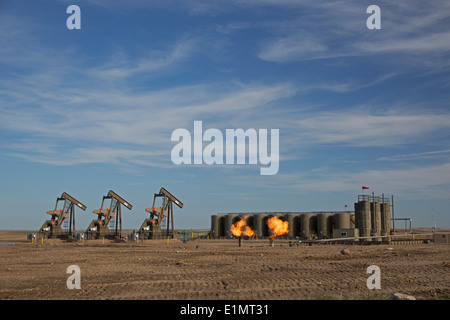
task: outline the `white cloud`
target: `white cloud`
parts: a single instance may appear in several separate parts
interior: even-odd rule
[[[252,25],[252,23],[248,22],[233,22],[223,25],[218,25],[216,28],[217,32],[225,34],[230,34],[240,30],[242,30],[250,28]]]
[[[332,82],[327,80],[296,87],[291,83],[251,84],[226,84],[217,82],[195,85],[181,85],[159,90],[138,91],[127,82],[139,76],[157,77],[167,72],[176,72],[178,65],[185,65],[193,55],[204,48],[203,38],[183,36],[163,50],[151,50],[134,58],[124,49],[115,51],[99,65],[86,69],[83,60],[73,59],[76,53],[68,51],[54,62],[55,51],[44,47],[33,38],[30,30],[17,31],[27,39],[29,51],[23,51],[13,35],[0,38],[0,53],[12,66],[23,67],[33,62],[33,68],[26,75],[14,74],[0,79],[0,126],[11,132],[33,135],[36,149],[42,151],[35,161],[50,161],[44,155],[45,145],[50,144],[55,152],[66,142],[74,142],[77,152],[87,159],[94,159],[83,147],[92,149],[111,148],[111,144],[121,144],[120,151],[128,144],[135,148],[140,147],[157,152],[167,152],[170,131],[182,127],[189,128],[195,120],[208,120],[207,125],[217,127],[270,128],[274,125],[292,134],[283,141],[284,149],[296,149],[299,141],[307,147],[313,143],[358,146],[392,146],[411,143],[417,139],[427,139],[430,135],[449,128],[449,113],[374,113],[356,110],[350,106],[336,112],[305,112],[298,108],[291,110],[283,105],[285,99],[294,97],[297,93],[318,90],[346,93],[375,85],[397,75],[397,71],[385,72],[373,80]],[[267,4],[274,7],[296,6],[309,9],[302,20],[268,21],[265,26],[261,21],[245,21],[226,23],[215,29],[220,32],[232,32],[247,28],[267,28],[270,24],[274,29],[262,44],[259,58],[269,61],[284,62],[323,57],[401,51],[406,49],[419,50],[427,47],[436,50],[447,50],[449,41],[442,41],[450,36],[443,30],[426,39],[427,32],[434,30],[436,21],[443,21],[448,5],[439,11],[441,3],[431,5],[420,19],[411,21],[399,14],[406,8],[394,6],[391,10],[382,10],[387,27],[396,26],[372,41],[367,41],[365,26],[365,10],[361,10],[363,29],[354,28],[358,23],[353,17],[364,7],[353,2],[281,1],[268,1],[259,2],[232,2],[241,8]],[[14,154],[24,154],[30,161],[32,152],[19,147],[29,142],[18,140],[11,145]],[[119,152],[128,161],[137,161],[148,154]],[[84,161],[74,153],[66,153],[64,163],[72,163]],[[408,24],[409,28],[394,22],[396,17]],[[10,18],[4,25],[17,26]],[[199,6],[208,6],[208,2],[198,1]],[[425,30],[416,34],[413,27]],[[99,157],[105,161],[117,157]],[[221,2],[215,2],[213,6],[222,6]],[[301,108],[312,107],[310,102]],[[136,5],[147,5],[138,1]],[[354,39],[363,41],[354,43]]]
[[[96,88],[64,89],[59,89],[57,95],[47,95],[44,88],[34,87],[38,97],[33,101],[33,106],[23,106],[20,101],[0,105],[1,112],[0,127],[9,131],[34,137],[31,149],[29,140],[18,140],[2,147],[10,150],[8,154],[32,161],[64,165],[72,165],[78,163],[116,163],[120,160],[131,163],[151,165],[163,165],[170,157],[170,151],[173,146],[170,140],[170,133],[177,128],[191,128],[194,120],[214,119],[214,124],[208,122],[208,125],[231,126],[235,116],[243,112],[256,113],[268,104],[293,95],[296,91],[290,84],[264,85],[240,85],[226,87],[219,84],[180,87],[145,93],[136,93],[114,87],[108,91]],[[16,82],[17,92],[21,92],[20,84]],[[5,92],[2,98],[8,101],[8,96]],[[47,145],[53,146],[50,151]]]
[[[444,158],[449,158],[450,156],[450,149],[446,149],[448,150],[442,150],[425,152],[417,153],[404,154],[389,156],[382,157],[377,160],[384,161],[408,161],[420,159],[432,159],[446,157]]]
[[[366,20],[369,16],[365,10],[370,3],[365,4],[358,1],[335,1],[331,2],[307,1],[290,2],[303,9],[297,19],[285,20],[280,24],[272,23],[276,36],[266,40],[261,47],[258,57],[263,60],[271,62],[286,63],[308,60],[344,57],[354,57],[387,54],[401,55],[402,59],[395,59],[396,68],[404,64],[411,68],[413,62],[421,61],[429,66],[439,57],[444,58],[450,49],[450,35],[443,26],[448,26],[448,17],[450,13],[450,5],[444,1],[435,1],[428,3],[425,9],[420,1],[408,1],[408,5],[397,2],[377,3],[381,8],[382,29],[373,31],[366,28]],[[384,59],[384,64],[389,64],[391,59]],[[272,4],[276,6],[276,1],[266,1]],[[434,68],[439,68],[440,64],[435,64]],[[278,5],[282,8],[284,2]]]
[[[446,32],[440,32],[429,34],[422,34],[415,37],[404,38],[398,37],[399,38],[389,37],[375,41],[366,41],[353,44],[354,49],[361,54],[366,53],[376,54],[381,53],[400,52],[409,53],[437,52],[441,51],[446,53],[450,48],[450,32],[444,31]]]
[[[312,39],[295,36],[276,40],[273,42],[266,44],[258,55],[263,60],[278,62],[287,62],[305,59],[310,59],[317,54],[321,55],[328,50],[327,46]]]
[[[299,128],[300,136],[311,143],[340,144],[354,146],[382,146],[386,147],[402,144],[409,144],[426,139],[432,134],[450,130],[450,116],[448,113],[440,114],[423,113],[411,114],[389,113],[375,114],[364,111],[350,109],[342,112],[325,112],[310,116],[300,120],[293,120],[293,123]]]
[[[377,193],[381,191],[387,194],[393,194],[404,197],[406,199],[429,199],[448,198],[448,187],[450,184],[450,163],[442,163],[444,164],[425,166],[412,166],[401,169],[369,169],[358,171],[333,171],[327,170],[324,172],[317,171],[303,172],[294,172],[287,174],[279,173],[263,183],[255,183],[251,176],[246,177],[240,176],[235,178],[231,177],[227,182],[231,185],[249,186],[260,189],[268,189],[297,194],[307,192],[357,192],[363,185],[371,187],[369,188]]]
[[[178,65],[189,57],[197,50],[199,39],[190,38],[186,38],[176,42],[167,52],[159,50],[150,50],[145,54],[137,59],[131,59],[123,55],[118,59],[111,60],[108,63],[97,68],[89,69],[90,76],[105,79],[120,80],[140,74],[146,73],[149,74],[163,71]]]
[[[24,159],[28,161],[60,166],[66,166],[82,164],[92,164],[96,163],[107,164],[114,164],[120,166],[128,165],[133,163],[146,166],[157,167],[168,167],[167,159],[169,159],[167,152],[162,151],[142,150],[136,150],[124,148],[120,144],[116,147],[101,147],[103,146],[89,147],[90,146],[73,148],[61,145],[54,147],[51,151],[43,149],[41,143],[34,144],[38,149],[33,152],[21,152],[25,147],[19,144],[12,147],[19,149],[16,151],[7,152],[6,155]]]

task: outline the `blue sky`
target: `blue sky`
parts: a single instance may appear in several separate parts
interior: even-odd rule
[[[415,226],[432,226],[434,213],[439,227],[450,227],[450,4],[446,1],[327,1],[261,0],[113,1],[0,1],[0,199],[1,229],[39,229],[62,192],[69,193],[87,206],[86,212],[77,211],[77,229],[84,229],[94,217],[92,210],[100,208],[102,196],[112,189],[133,205],[132,211],[123,210],[124,228],[138,228],[148,215],[144,208],[152,206],[153,194],[163,186],[185,203],[184,209],[175,208],[175,228],[205,228],[210,226],[210,216],[215,213],[273,211],[337,211],[353,205],[364,184],[377,195],[394,195],[396,217],[411,217]],[[202,120],[204,129],[279,129],[280,166],[277,175],[260,176],[260,165],[174,165],[171,160],[171,133],[179,127],[192,131],[194,120]],[[381,30],[368,30],[366,8],[373,3],[381,7]],[[81,30],[68,30],[66,9],[71,3],[81,7]]]

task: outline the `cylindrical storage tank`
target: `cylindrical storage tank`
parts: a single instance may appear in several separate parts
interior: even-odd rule
[[[332,214],[330,213],[322,213],[317,215],[317,234],[319,239],[330,238],[331,238],[332,234],[332,229],[331,220]]]
[[[300,235],[300,214],[288,213],[285,218],[289,225],[288,226],[288,232],[287,236],[290,238],[294,239],[298,236]]]
[[[239,215],[237,214],[230,213],[225,216],[225,237],[230,238],[234,235],[232,233],[231,231],[231,227],[239,217]]]
[[[390,212],[390,204],[389,200],[384,199],[384,203],[381,203],[381,217],[382,231],[382,235],[390,235],[390,231],[391,225],[390,221],[391,217]]]
[[[224,222],[225,216],[223,215],[212,215],[211,220],[211,237],[214,238],[219,238],[224,236],[224,231],[223,233],[224,226]]]
[[[351,213],[343,212],[345,213],[338,213],[334,215],[335,219],[335,228],[338,229],[351,229],[351,223],[350,216],[351,218]]]
[[[266,214],[261,214],[263,213],[259,214],[255,214],[253,217],[253,221],[254,229],[255,233],[258,238],[266,237],[268,235],[266,222],[268,215]]]
[[[373,202],[371,204],[371,223],[372,227],[371,234],[373,236],[381,236],[381,214],[380,203],[378,198],[375,198]],[[382,238],[375,238],[375,240],[381,241]]]
[[[349,211],[350,217],[350,228],[353,229],[355,228],[355,217],[354,213],[350,212]]]
[[[219,218],[219,237],[224,237],[226,236],[225,229],[225,215],[220,215]]]
[[[305,239],[311,239],[309,238],[318,233],[316,231],[317,218],[317,214],[311,213],[305,213],[300,216],[301,237]]]
[[[211,218],[211,238],[216,238],[218,237],[219,229],[219,220],[218,215],[212,215]]]
[[[371,208],[370,201],[366,200],[361,201],[357,202],[359,203],[355,203],[355,225],[358,230],[359,228],[359,233],[360,237],[369,237],[371,234]],[[365,241],[370,241],[370,239],[362,239]]]

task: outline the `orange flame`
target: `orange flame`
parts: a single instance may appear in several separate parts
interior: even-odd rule
[[[287,221],[283,221],[276,217],[272,217],[267,220],[267,224],[269,228],[269,237],[272,239],[277,236],[285,235],[288,231],[288,223]]]
[[[232,231],[233,235],[237,237],[241,237],[243,233],[243,235],[250,237],[254,234],[254,231],[248,226],[247,226],[245,221],[246,217],[247,216],[242,216],[241,219],[231,226],[230,230]]]

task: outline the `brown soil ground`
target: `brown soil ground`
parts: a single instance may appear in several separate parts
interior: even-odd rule
[[[0,299],[81,299],[216,300],[244,300],[357,299],[376,298],[387,299],[392,293],[399,292],[412,295],[419,299],[450,299],[450,245],[437,244],[383,245],[328,245],[324,244],[289,246],[287,240],[276,239],[274,247],[269,246],[268,240],[243,240],[240,248],[237,240],[197,240],[184,243],[179,240],[148,240],[135,243],[94,240],[79,242],[67,242],[59,240],[45,240],[34,244],[24,241],[24,234],[1,232],[0,241],[22,241],[7,245],[0,245]],[[81,271],[81,289],[68,289],[66,283],[69,276],[66,269],[71,265],[78,265]],[[368,289],[366,283],[369,276],[367,269],[371,264],[381,268],[381,289]],[[347,255],[340,254],[344,247],[351,252]]]

